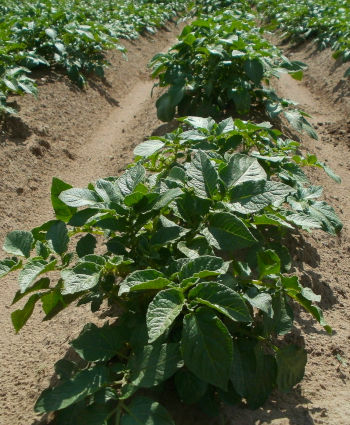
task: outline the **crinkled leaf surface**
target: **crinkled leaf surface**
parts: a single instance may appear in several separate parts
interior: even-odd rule
[[[169,328],[180,313],[185,303],[185,299],[182,291],[175,288],[169,288],[171,289],[164,290],[158,293],[150,303],[148,307],[146,318],[149,340],[150,344],[153,342]]]

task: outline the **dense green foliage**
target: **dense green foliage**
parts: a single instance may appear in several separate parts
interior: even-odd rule
[[[0,112],[14,112],[6,103],[6,97],[11,93],[36,92],[33,83],[27,76],[30,70],[40,67],[59,66],[64,68],[71,79],[81,86],[85,83],[86,75],[92,72],[102,77],[106,63],[105,50],[116,48],[124,50],[119,43],[118,38],[134,39],[142,32],[148,31],[152,33],[179,12],[185,9],[187,1],[183,0],[161,1],[152,1],[142,0],[134,1],[66,0],[26,1],[0,0]]]
[[[171,88],[157,100],[158,117],[164,121],[172,120],[177,109],[180,115],[195,114],[207,116],[221,116],[225,112],[244,114],[251,112],[266,113],[272,120],[282,112],[295,128],[307,131],[312,138],[318,137],[305,118],[306,114],[295,108],[295,102],[278,97],[274,90],[269,87],[269,80],[273,77],[278,77],[280,72],[287,72],[297,79],[301,79],[306,65],[300,62],[291,62],[274,46],[264,39],[261,30],[257,27],[253,16],[239,8],[232,7],[208,14],[201,14],[200,18],[185,27],[179,37],[179,42],[172,47],[168,53],[155,55],[150,65],[153,69],[153,78],[159,78],[158,86]]]
[[[280,28],[286,37],[290,38],[296,42],[302,42],[308,39],[315,38],[321,50],[328,47],[335,51],[334,57],[342,57],[344,62],[350,60],[350,4],[348,0],[288,0],[284,1],[276,0],[264,0],[260,1],[254,1],[257,7],[258,11],[262,12],[268,18],[271,29]],[[350,76],[350,67],[346,72],[345,76]]]
[[[71,303],[90,304],[93,312],[99,310],[104,300],[119,310],[117,322],[98,328],[92,324],[87,325],[72,345],[85,363],[79,365],[62,360],[55,366],[61,378],[57,386],[43,392],[34,408],[40,413],[58,411],[57,424],[85,424],[88,416],[91,424],[134,424],[133,415],[153,425],[173,423],[163,407],[147,398],[137,396],[127,400],[140,389],[157,387],[174,377],[179,398],[186,403],[204,403],[208,396],[218,403],[238,403],[243,397],[253,409],[264,403],[273,389],[287,391],[302,378],[306,361],[306,351],[294,345],[287,345],[277,338],[290,332],[293,326],[292,300],[297,302],[330,332],[317,303],[321,298],[310,289],[302,287],[296,276],[290,275],[291,258],[283,237],[296,229],[321,229],[335,235],[342,227],[332,207],[318,199],[323,189],[310,184],[301,167],[306,166],[322,167],[337,181],[336,176],[313,156],[301,157],[297,152],[299,144],[284,138],[267,123],[255,124],[238,120],[227,119],[217,124],[212,118],[189,117],[182,120],[184,125],[172,133],[145,141],[135,149],[136,160],[123,175],[99,180],[85,189],[75,188],[55,178],[52,185],[52,203],[56,218],[29,232],[13,231],[7,237],[3,248],[14,257],[1,261],[1,276],[19,268],[19,290],[13,302],[28,297],[24,307],[12,312],[12,321],[17,332],[27,321],[39,301],[48,320]]]

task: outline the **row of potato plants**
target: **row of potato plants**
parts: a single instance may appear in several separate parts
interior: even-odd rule
[[[334,51],[333,58],[341,58],[344,63],[350,60],[350,5],[348,0],[294,0],[290,1],[270,0],[263,0],[250,2],[255,5],[258,11],[263,14],[268,24],[268,27],[273,30],[278,29],[282,31],[284,38],[291,40],[296,43],[302,43],[308,40],[315,40],[320,49],[330,48]],[[345,72],[344,77],[350,77],[350,67]]]
[[[152,137],[135,148],[135,161],[118,177],[108,177],[89,184],[86,188],[76,188],[56,178],[52,181],[51,198],[55,218],[29,231],[13,231],[5,238],[4,249],[10,256],[0,262],[0,277],[18,270],[19,289],[12,302],[24,305],[12,313],[12,322],[17,332],[25,325],[37,304],[41,305],[47,321],[69,306],[90,305],[93,313],[110,306],[115,313],[101,328],[89,323],[71,344],[80,359],[76,361],[62,359],[54,365],[59,382],[43,392],[34,407],[37,413],[54,412],[57,425],[170,425],[175,423],[160,401],[163,390],[175,388],[181,402],[198,405],[209,413],[216,413],[222,404],[238,404],[244,399],[250,408],[261,407],[273,390],[288,391],[303,378],[307,351],[283,338],[293,330],[294,310],[298,304],[331,333],[318,304],[321,297],[302,285],[293,271],[292,254],[286,245],[287,236],[301,230],[320,229],[334,236],[341,230],[342,225],[332,207],[322,200],[322,187],[312,185],[304,171],[304,167],[320,167],[338,182],[338,177],[312,154],[300,155],[299,143],[286,138],[268,122],[258,124],[240,119],[216,120],[195,116],[180,119],[180,127],[162,137]]]
[[[279,76],[281,72],[289,73],[294,79],[301,80],[307,66],[299,61],[291,61],[278,49],[263,37],[263,30],[256,25],[256,16],[245,6],[245,2],[234,2],[230,8],[220,8],[214,11],[206,4],[195,8],[200,17],[184,28],[175,45],[166,53],[157,54],[150,63],[153,78],[158,78],[156,86],[167,87],[167,91],[156,102],[158,117],[163,121],[169,121],[174,117],[176,112],[181,115],[191,114],[218,117],[225,113],[244,114],[261,113],[273,120],[282,114],[296,130],[307,132],[311,137],[317,139],[317,134],[307,120],[308,115],[297,107],[297,102],[279,97],[270,85],[270,80]]]
[[[153,33],[180,12],[186,10],[188,0],[156,1],[143,0],[129,1],[71,0],[17,1],[0,2],[0,114],[16,112],[6,101],[8,95],[25,93],[36,94],[35,81],[29,77],[31,71],[38,68],[60,67],[66,71],[71,80],[81,87],[85,85],[87,75],[92,74],[103,77],[105,67],[108,63],[105,56],[106,50],[117,48],[125,53],[125,49],[119,42],[119,38],[133,39],[143,32]]]

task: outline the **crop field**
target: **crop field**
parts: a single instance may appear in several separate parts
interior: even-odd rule
[[[0,284],[2,299],[0,349],[0,425],[349,425],[350,371],[350,7],[349,1],[318,0],[268,1],[225,0],[163,1],[78,0],[0,1],[0,95],[1,229]]]

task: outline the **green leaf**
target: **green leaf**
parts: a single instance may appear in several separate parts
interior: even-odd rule
[[[181,217],[185,220],[191,222],[196,222],[203,218],[202,217],[208,213],[212,202],[208,199],[201,198],[197,196],[193,193],[186,192],[180,199],[177,199],[176,204]]]
[[[312,138],[316,140],[318,140],[318,136],[316,132],[309,122],[303,116],[300,111],[296,110],[291,110],[293,111],[284,111],[284,114],[289,122],[292,126],[294,128],[299,131],[304,131]]]
[[[98,204],[101,200],[96,192],[88,189],[73,188],[71,189],[65,190],[61,192],[58,198],[66,205],[72,207],[79,207]]]
[[[96,182],[95,186],[95,190],[100,197],[107,203],[112,202],[116,204],[119,204],[123,197],[119,188],[117,184],[113,181],[114,182],[104,179],[100,179]],[[115,204],[114,207],[116,206]]]
[[[270,355],[265,355],[260,347],[255,342],[247,340],[236,340],[234,344],[231,380],[235,389],[238,394],[247,399],[249,408],[255,409],[263,405],[271,393],[275,385],[277,371],[275,359]]]
[[[196,376],[186,369],[182,367],[175,375],[175,386],[181,401],[186,404],[194,404],[202,398],[206,392],[208,387],[208,383],[201,380]]]
[[[226,390],[233,358],[233,352],[232,339],[227,329],[220,319],[212,311],[202,308],[200,308],[193,313],[187,314],[184,318],[182,338],[181,342],[184,361],[187,368],[202,380],[220,388]]]
[[[59,195],[64,191],[72,188],[72,186],[59,179],[54,177],[52,180],[51,189],[51,201],[53,209],[54,209],[57,220],[61,220],[65,222],[69,221],[73,214],[75,214],[77,210],[68,206],[59,199]]]
[[[168,204],[182,195],[183,195],[183,190],[180,188],[173,188],[175,189],[170,189],[165,192],[161,196],[154,205],[153,204],[152,210],[158,210],[163,208],[167,206]]]
[[[335,235],[341,230],[343,226],[341,222],[335,212],[333,208],[324,201],[317,201],[312,203],[309,207],[308,211],[313,219],[317,219],[322,226],[322,229],[330,234]]]
[[[236,250],[254,245],[257,241],[243,221],[234,215],[229,213],[212,213],[209,218],[209,227],[202,232],[211,245],[218,249],[231,252]]]
[[[286,221],[275,214],[264,214],[260,215],[255,215],[254,218],[254,224],[259,225],[268,225],[280,227],[284,227],[288,228],[293,229],[293,226],[292,226]]]
[[[31,248],[34,240],[33,236],[31,232],[23,231],[13,231],[8,234],[7,235],[3,246],[3,250],[10,254],[15,255],[23,256],[28,258],[30,255]]]
[[[273,274],[279,274],[281,269],[281,261],[279,257],[275,251],[268,249],[270,250],[260,251],[257,254],[257,258],[259,273],[259,280],[266,276]]]
[[[204,255],[185,263],[182,267],[179,276],[183,280],[192,277],[201,278],[205,278],[211,276],[217,276],[221,274],[225,274],[228,270],[229,264],[228,262],[224,262],[222,258],[208,255]]]
[[[145,170],[143,166],[139,164],[129,169],[118,178],[117,183],[122,194],[126,196],[133,193],[138,184],[143,182],[145,178]]]
[[[184,86],[171,86],[169,90],[160,97],[158,99],[156,102],[157,112],[157,118],[164,122],[169,122],[174,118],[176,110],[176,106],[180,103],[184,96]]]
[[[0,260],[0,278],[1,278],[5,276],[9,273],[13,271],[22,267],[22,261],[20,261],[16,259],[12,259],[6,258],[8,259]]]
[[[164,275],[164,274],[156,270],[152,269],[145,269],[147,270],[136,271],[132,273],[121,283],[118,295],[120,296],[125,293],[132,291],[144,290],[153,289],[163,289],[171,283]]]
[[[26,263],[23,267],[19,274],[18,279],[19,284],[21,292],[24,293],[34,282],[38,276],[47,272],[54,270],[57,262],[57,259],[50,262],[37,258],[33,258]]]
[[[253,59],[247,59],[244,64],[244,69],[249,78],[257,85],[259,85],[260,84],[264,74],[264,68],[262,64],[259,59],[255,58]]]
[[[158,139],[153,139],[155,140],[149,140],[138,145],[134,150],[134,155],[137,156],[148,157],[152,155],[163,147],[165,144],[164,142]]]
[[[250,109],[251,103],[251,97],[248,90],[240,89],[232,89],[231,92],[230,96],[234,102],[237,112],[240,114],[248,113]]]
[[[285,201],[286,197],[296,191],[289,186],[279,182],[262,180],[260,181],[247,181],[232,188],[230,192],[231,209],[243,214],[247,214],[257,212],[270,205],[278,207]]]
[[[177,240],[187,233],[189,230],[177,225],[177,224],[172,221],[161,215],[159,218],[156,229],[156,231],[153,235],[150,241],[152,245],[161,245],[163,246],[169,243],[173,242]]]
[[[184,296],[182,291],[175,288],[164,290],[158,293],[150,303],[147,311],[146,320],[149,338],[149,343],[153,342],[167,330],[172,324],[178,315],[180,314],[185,302]]]
[[[95,263],[89,262],[80,263],[72,269],[66,269],[61,271],[61,276],[64,282],[64,287],[62,291],[63,295],[78,293],[92,288],[98,284],[100,277],[101,267]]]
[[[55,29],[51,28],[47,28],[46,27],[45,32],[48,36],[49,37],[54,40],[57,36],[57,33]]]
[[[12,312],[11,317],[12,323],[16,331],[17,334],[21,328],[25,325],[27,321],[30,317],[34,309],[36,302],[40,299],[40,295],[38,294],[33,294],[28,300],[23,308]]]
[[[220,177],[227,187],[229,188],[247,181],[253,181],[266,180],[267,176],[265,171],[256,159],[246,155],[240,154],[234,154],[230,159],[228,163],[225,167],[220,170]]]
[[[82,400],[86,397],[95,393],[108,383],[109,378],[108,373],[108,369],[102,365],[97,365],[92,368],[84,370],[78,373],[72,378],[53,388],[50,388],[43,391],[36,403],[34,408],[36,413],[45,413],[58,410],[63,409]]]
[[[51,249],[60,255],[67,251],[69,241],[68,232],[67,228],[65,223],[61,221],[57,221],[52,224],[47,232],[46,236],[46,240],[47,240]]]
[[[302,380],[305,371],[305,367],[307,360],[307,354],[305,349],[294,345],[289,345],[278,350],[276,355],[277,367],[277,385],[279,390],[284,391],[288,391],[292,389],[292,387]]]
[[[76,251],[78,255],[80,258],[90,254],[93,254],[95,250],[97,244],[97,240],[96,239],[92,234],[89,233],[82,237],[81,237],[76,246]]]
[[[269,317],[264,316],[264,327],[265,331],[269,334],[273,332],[278,335],[284,335],[290,332],[293,326],[294,316],[293,311],[288,302],[287,297],[283,293],[279,292],[279,293],[274,294],[272,301],[273,315]]]
[[[106,361],[114,357],[123,346],[126,341],[127,337],[126,329],[119,326],[112,326],[107,323],[105,323],[103,327],[97,327],[94,323],[90,323],[85,325],[83,330],[77,338],[71,342],[71,344],[75,350],[80,356],[83,359],[89,362]]]
[[[200,283],[188,293],[188,297],[193,300],[216,310],[232,320],[242,322],[251,322],[252,318],[244,301],[239,294],[232,289],[224,285],[214,282],[207,282],[205,283]]]
[[[273,316],[272,303],[272,298],[270,294],[266,292],[259,292],[257,288],[255,287],[250,287],[243,296],[252,306],[252,307],[257,308],[264,312],[270,318],[274,317]]]
[[[180,348],[178,343],[171,343],[167,344],[161,344],[147,345],[133,355],[128,362],[128,367],[131,371],[130,382],[137,387],[149,388],[157,385],[171,377],[177,370],[183,366],[183,362],[181,357]]]
[[[175,425],[174,422],[165,408],[158,403],[151,400],[145,397],[140,397],[134,398],[128,407],[128,411],[122,416],[121,421],[121,425]]]
[[[187,174],[190,179],[188,184],[193,187],[195,191],[198,195],[211,198],[217,190],[217,186],[218,176],[216,171],[214,167],[211,163],[209,158],[204,152],[199,150],[195,155],[191,162],[189,167],[187,170]]]
[[[62,309],[66,306],[62,295],[59,289],[55,289],[42,295],[41,297],[42,307],[46,315],[45,319],[50,318],[53,312],[54,312],[58,309]]]

